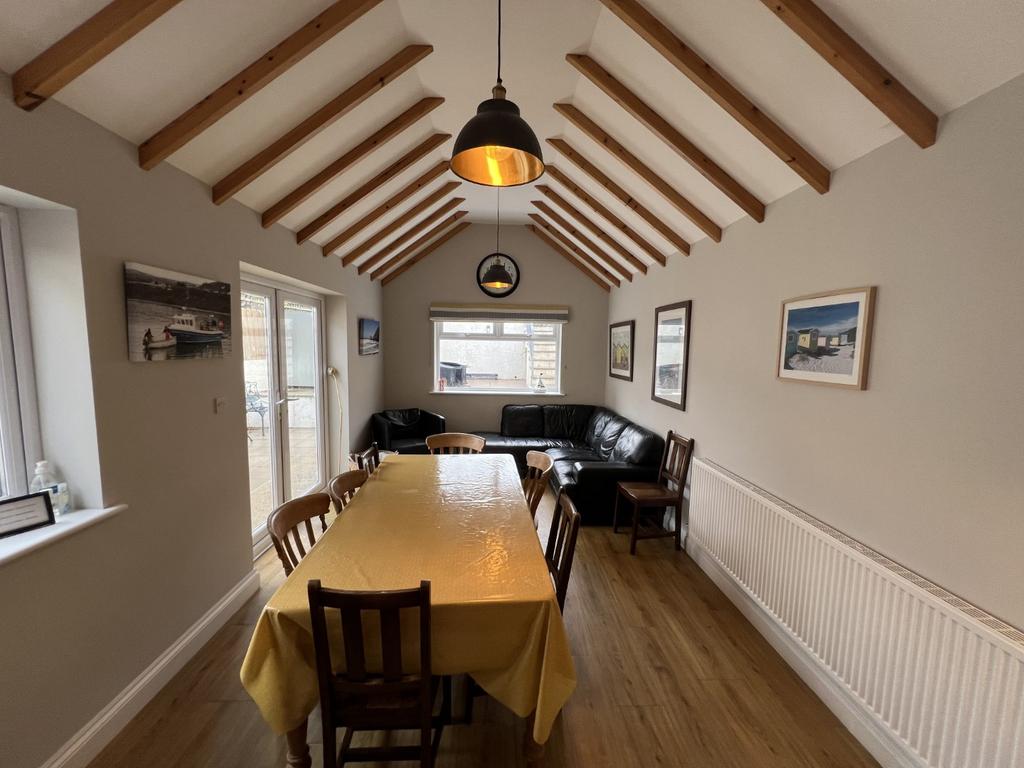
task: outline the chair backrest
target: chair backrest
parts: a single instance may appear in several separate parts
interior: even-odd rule
[[[356,592],[322,588],[320,580],[312,580],[307,583],[321,705],[326,722],[337,722],[335,710],[347,700],[362,696],[363,700],[414,693],[420,694],[420,706],[429,718],[433,703],[431,692],[431,641],[430,581],[421,581],[419,588],[405,590]],[[419,669],[412,671],[403,670],[401,620],[401,610],[414,609],[418,614],[419,644]],[[339,611],[344,659],[344,672],[334,672],[339,665],[334,664],[327,624],[327,609]],[[379,655],[373,648],[368,656],[372,659],[380,659],[380,669],[368,669],[363,620],[364,613],[377,613],[380,635]]]
[[[581,518],[573,502],[564,491],[559,493],[553,516],[545,553],[548,568],[553,580],[559,607],[563,609],[568,587]]]
[[[683,437],[670,429],[666,439],[664,452],[658,478],[658,482],[671,490],[676,492],[681,500],[684,494],[685,484],[694,447],[694,440]]]
[[[476,435],[461,433],[442,433],[426,437],[426,445],[431,454],[477,454],[482,452],[486,443],[485,439]]]
[[[343,473],[333,478],[328,485],[328,491],[334,505],[336,512],[340,513],[345,508],[356,492],[368,479],[369,473],[364,469],[358,469]]]
[[[538,507],[544,493],[547,482],[553,467],[553,459],[545,453],[540,451],[529,451],[526,456],[527,471],[523,481],[523,489],[530,509],[531,517],[535,518]]]
[[[268,517],[267,526],[272,542],[283,565],[286,576],[290,574],[307,552],[317,541],[312,521],[318,517],[322,534],[327,528],[326,516],[329,512],[332,500],[328,493],[315,493],[291,500],[277,508]],[[306,535],[305,542],[302,535],[304,531]]]
[[[372,474],[376,471],[380,464],[381,459],[380,456],[378,442],[373,442],[369,448],[361,452],[351,454],[351,458],[356,462],[358,468]]]

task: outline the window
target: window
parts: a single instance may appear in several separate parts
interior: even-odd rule
[[[0,498],[24,494],[28,491],[29,469],[37,458],[39,441],[28,317],[28,308],[17,215],[16,209],[0,205]]]
[[[439,320],[434,322],[434,390],[449,392],[509,392],[561,394],[560,366],[561,354],[561,324],[529,321],[463,321]]]

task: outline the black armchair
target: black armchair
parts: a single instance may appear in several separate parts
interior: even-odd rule
[[[427,454],[425,437],[445,432],[446,422],[444,416],[416,408],[386,410],[372,415],[371,422],[374,439],[380,448],[405,454]]]

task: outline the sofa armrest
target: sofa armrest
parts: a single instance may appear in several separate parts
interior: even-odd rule
[[[424,437],[435,434],[439,434],[446,431],[446,420],[444,416],[421,409],[420,414],[420,418],[421,436]]]
[[[390,422],[385,418],[379,414],[374,413],[371,417],[371,426],[374,440],[382,450],[391,450],[391,435]]]
[[[657,479],[658,467],[632,464],[624,462],[585,461],[575,463],[573,467],[573,474],[577,486],[582,489],[588,487],[605,486],[613,493],[618,482],[652,482]]]

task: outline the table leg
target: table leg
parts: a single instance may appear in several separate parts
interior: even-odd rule
[[[312,762],[307,741],[307,732],[308,720],[304,720],[301,725],[287,733],[287,757],[286,762],[287,768],[311,768]]]
[[[534,715],[531,714],[527,721],[527,727],[524,742],[524,749],[527,767],[534,768],[543,765],[543,759],[546,745],[537,743],[534,738]]]

